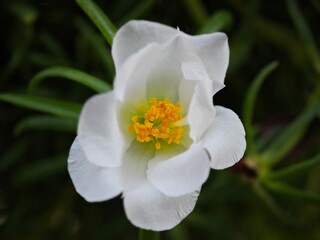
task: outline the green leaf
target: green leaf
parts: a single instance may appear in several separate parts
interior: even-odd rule
[[[316,115],[316,114],[320,112],[320,102],[316,102],[305,110],[305,111],[301,113],[299,117],[295,120],[278,135],[276,139],[273,140],[271,144],[267,149],[262,155],[265,160],[267,165],[272,166],[278,162],[281,158],[287,154],[290,150],[300,139],[304,133],[308,125],[313,119]]]
[[[139,19],[143,18],[144,15],[151,11],[156,2],[156,0],[141,0],[137,2],[132,9],[123,16],[122,16],[120,21],[116,23],[119,25],[119,26],[124,24],[132,19]]]
[[[274,192],[290,198],[297,199],[310,202],[319,204],[320,202],[320,194],[315,193],[303,190],[298,189],[283,183],[277,182],[266,181],[265,184],[268,189]]]
[[[113,38],[116,32],[116,28],[113,24],[105,14],[93,1],[89,0],[75,0],[78,4],[89,17],[98,28],[110,45],[111,47],[112,45]]]
[[[29,84],[29,90],[28,88],[29,93],[33,93],[35,89],[43,79],[51,77],[62,77],[81,84],[90,88],[96,91],[97,92],[105,92],[110,90],[111,86],[102,80],[86,73],[79,70],[74,69],[66,67],[50,67],[40,72],[34,76],[31,80]]]
[[[218,10],[211,16],[210,16],[198,32],[198,34],[202,34],[216,32],[221,31],[231,26],[233,21],[233,17],[229,10]]]
[[[320,73],[320,54],[317,45],[307,24],[295,0],[286,0],[286,4],[288,9],[289,14],[291,17],[300,35],[300,36],[304,43],[304,45],[309,56],[314,66],[315,70],[319,73]]]
[[[81,107],[79,104],[62,101],[48,98],[15,93],[0,93],[0,100],[22,107],[38,111],[43,112],[62,117],[74,119],[78,119],[80,113]]]
[[[201,0],[186,0],[181,2],[185,5],[187,11],[192,19],[195,23],[196,24],[200,26],[203,25],[207,18],[207,11]]]
[[[302,174],[306,173],[315,168],[320,166],[320,154],[318,154],[318,155],[310,159],[301,161],[301,162],[291,165],[290,166],[280,170],[274,171],[268,174],[266,177],[271,180],[280,180],[295,177]]]
[[[28,184],[43,180],[54,176],[58,174],[66,172],[67,166],[67,156],[66,154],[62,154],[48,159],[43,159],[37,162],[30,164],[28,164],[28,166],[16,171],[13,177],[13,183],[16,184]]]
[[[54,56],[58,58],[64,59],[65,61],[70,62],[66,60],[68,60],[68,56],[64,49],[63,45],[62,47],[62,42],[59,42],[53,34],[48,32],[44,32],[39,35],[39,39],[41,42],[41,43],[48,51],[50,53]]]
[[[278,66],[278,63],[274,61],[270,63],[261,70],[255,78],[249,88],[247,92],[246,97],[244,101],[244,104],[242,114],[242,119],[246,130],[247,146],[247,150],[250,155],[251,152],[251,154],[255,152],[254,131],[252,120],[253,116],[254,109],[254,105],[259,92],[263,83],[267,78],[272,71]]]
[[[16,125],[15,130],[15,134],[20,134],[23,132],[30,130],[49,130],[53,131],[66,132],[75,133],[77,128],[77,121],[73,119],[66,119],[50,116],[42,115],[38,115],[36,116],[31,116],[23,119]]]
[[[104,64],[106,70],[108,74],[108,76],[114,76],[115,68],[114,70],[114,65],[110,50],[108,47],[107,43],[105,42],[103,37],[92,28],[94,27],[90,25],[85,21],[81,18],[76,18],[75,23],[76,27],[78,28],[81,33],[83,38],[86,39],[96,54]]]
[[[280,219],[288,223],[293,224],[297,223],[297,220],[295,219],[280,207],[276,201],[273,198],[258,181],[253,184],[253,188],[255,192],[266,205],[273,214]]]

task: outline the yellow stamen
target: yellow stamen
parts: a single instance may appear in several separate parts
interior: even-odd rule
[[[161,149],[161,143],[158,141],[161,140],[168,144],[174,143],[179,145],[183,132],[183,128],[180,126],[178,126],[174,123],[182,119],[181,110],[181,105],[172,103],[167,99],[160,101],[156,98],[149,98],[149,108],[145,110],[141,116],[135,115],[131,118],[133,124],[128,127],[128,132],[134,131],[137,136],[136,140],[140,142],[148,142],[153,141],[157,150]],[[144,108],[140,105],[137,110],[141,112]]]
[[[137,122],[138,118],[138,116],[136,115],[132,117],[132,121],[135,122]]]

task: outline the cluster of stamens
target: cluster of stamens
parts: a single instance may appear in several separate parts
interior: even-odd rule
[[[132,120],[133,124],[129,126],[128,131],[130,132],[134,131],[137,135],[136,140],[140,142],[149,142],[151,141],[155,143],[155,147],[158,151],[161,147],[161,140],[169,144],[174,143],[179,144],[183,133],[183,129],[181,126],[177,126],[176,122],[182,119],[181,110],[181,105],[172,103],[167,99],[160,101],[156,98],[149,98],[149,106],[147,109],[141,105],[138,108],[138,114],[133,116],[131,120]]]

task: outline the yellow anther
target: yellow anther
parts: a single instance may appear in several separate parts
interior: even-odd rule
[[[142,106],[144,105],[139,105],[137,109],[139,110],[137,111],[142,111],[144,107]]]
[[[139,121],[138,120],[138,116],[136,115],[132,117],[132,121],[135,122]]]
[[[181,138],[183,134],[183,129],[181,126],[177,126],[176,122],[182,119],[182,115],[180,113],[181,109],[181,105],[171,103],[169,99],[160,100],[160,101],[156,98],[149,98],[149,108],[144,108],[141,104],[136,110],[140,111],[139,115],[134,115],[131,119],[133,124],[128,127],[128,131],[130,132],[134,130],[135,134],[137,135],[136,140],[140,142],[148,142],[153,141],[157,150],[161,149],[161,144],[159,141],[161,140],[168,144],[174,143],[179,144]],[[143,113],[140,112],[145,109]]]
[[[150,98],[149,101],[149,103],[154,104],[152,103],[157,103],[158,99],[157,101],[157,98]]]

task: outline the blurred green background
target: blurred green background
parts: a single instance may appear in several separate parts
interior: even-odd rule
[[[320,2],[316,0],[303,1],[255,0],[206,0],[116,0],[95,0],[96,4],[104,11],[117,28],[131,19],[144,19],[158,22],[175,27],[191,35],[221,31],[227,33],[231,50],[230,63],[225,82],[226,87],[214,97],[214,102],[232,109],[239,114],[245,125],[247,132],[248,149],[242,161],[234,167],[221,171],[212,171],[209,179],[204,185],[195,209],[185,220],[174,229],[161,233],[161,239],[171,240],[188,239],[320,239],[320,62],[319,44],[320,40]],[[100,89],[108,89],[112,84],[115,72],[110,52],[110,46],[103,36],[75,1],[53,0],[10,0],[0,2],[1,43],[0,64],[0,239],[8,240],[23,239],[138,239],[138,230],[131,225],[125,216],[120,197],[101,203],[88,203],[76,193],[67,172],[67,157],[70,146],[75,136],[78,113],[84,101],[95,93],[94,89],[70,80],[85,78],[84,72],[101,79],[105,82]],[[28,92],[32,78],[33,84]],[[74,68],[83,72],[74,72]],[[92,79],[96,84],[100,80]]]

